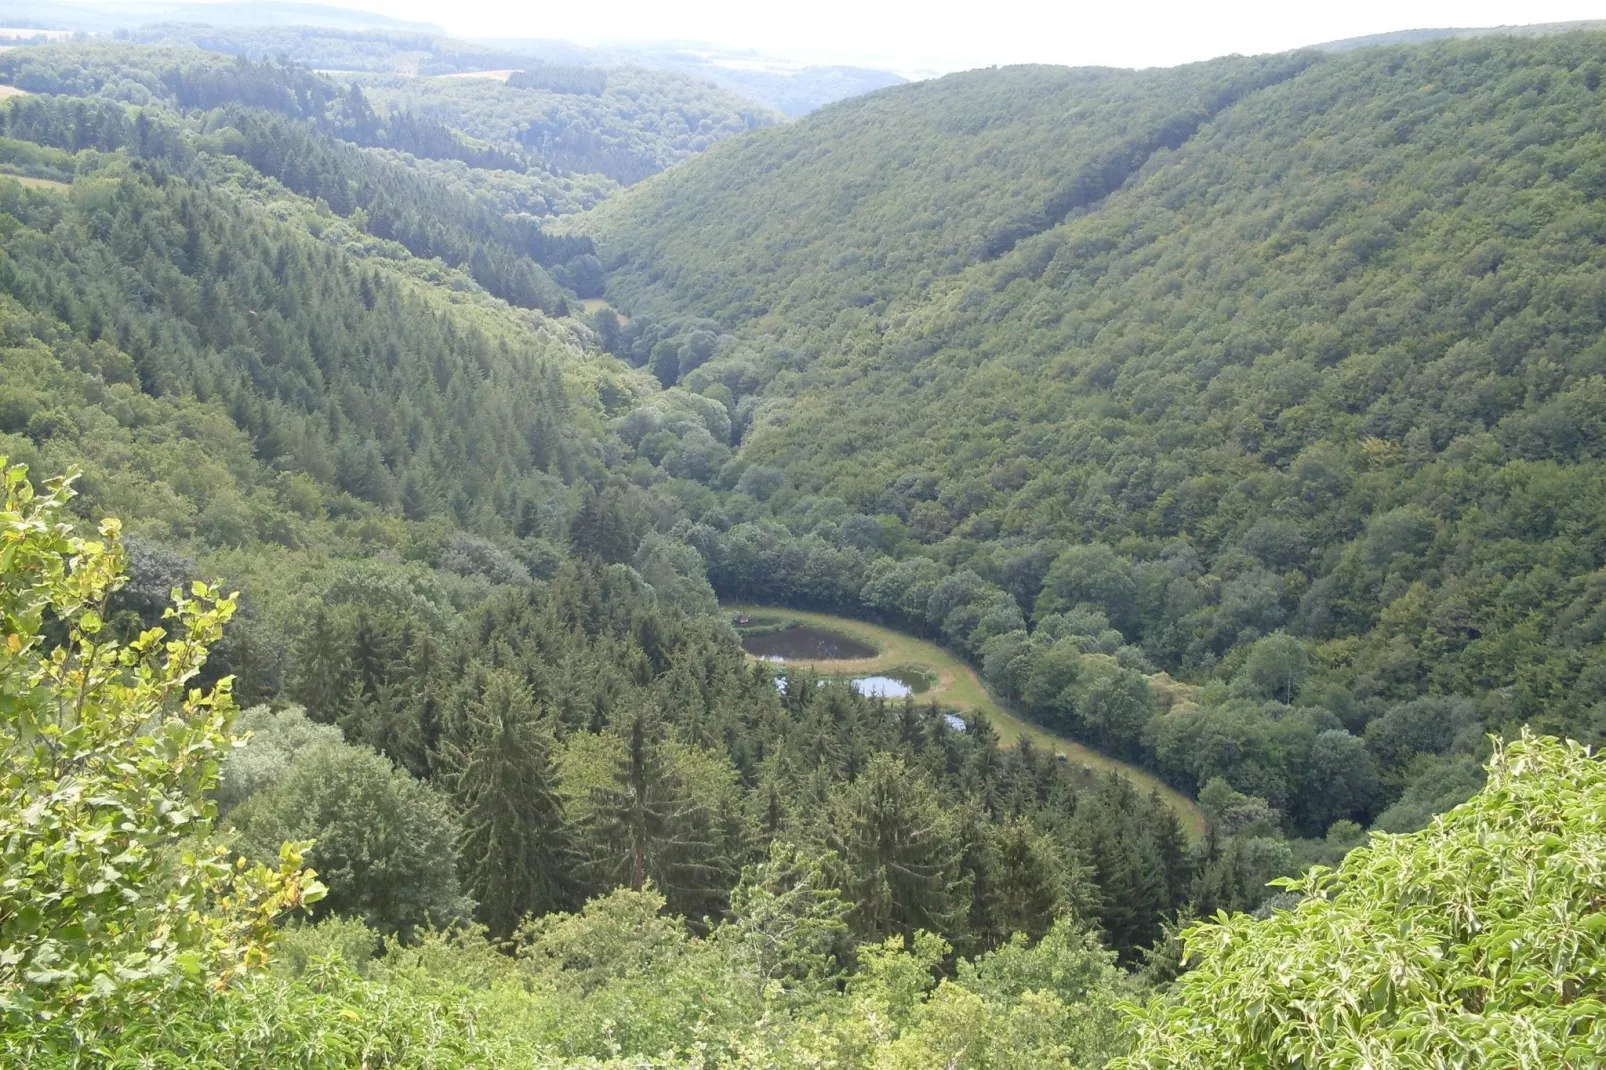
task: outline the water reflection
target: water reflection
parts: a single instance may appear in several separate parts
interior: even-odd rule
[[[852,682],[856,690],[865,696],[896,699],[926,693],[935,683],[935,677],[917,668],[905,666],[891,669],[879,674],[856,678]]]
[[[878,652],[875,648],[841,634],[805,625],[799,625],[779,631],[763,634],[746,636],[741,641],[742,648],[750,654],[771,661],[818,660],[854,660],[874,657]]]
[[[873,698],[894,699],[907,697],[915,694],[915,689],[901,680],[890,676],[876,675],[856,678],[852,682],[853,687],[862,695]]]

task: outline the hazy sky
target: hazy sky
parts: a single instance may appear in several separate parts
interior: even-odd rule
[[[1186,62],[1236,52],[1250,55],[1341,38],[1417,27],[1480,26],[1606,18],[1606,0],[1340,0],[1330,3],[1149,0],[1098,3],[1015,0],[602,0],[588,3],[539,3],[521,0],[325,0],[442,25],[454,35],[551,37],[593,43],[609,40],[697,40],[787,54],[816,62],[865,62],[911,70],[948,70],[1018,62],[1152,66]]]

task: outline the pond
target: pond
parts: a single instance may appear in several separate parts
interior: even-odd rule
[[[915,670],[899,668],[881,674],[856,678],[851,683],[859,693],[868,697],[890,699],[899,699],[926,692],[933,684],[932,678],[926,674]]]
[[[878,652],[875,648],[839,633],[804,625],[799,625],[779,631],[744,637],[741,642],[743,649],[754,656],[773,661],[809,661],[865,659],[876,656]]]

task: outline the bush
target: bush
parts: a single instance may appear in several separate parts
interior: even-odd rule
[[[1375,836],[1334,871],[1316,867],[1304,878],[1276,882],[1302,896],[1297,906],[1257,922],[1245,915],[1218,918],[1183,934],[1193,968],[1165,995],[1133,1013],[1138,1045],[1122,1070],[1292,1066],[1308,1067],[1429,1066],[1550,1067],[1600,1065],[1606,1058],[1606,1030],[1601,1027],[1606,985],[1606,846],[1600,819],[1606,811],[1606,766],[1580,744],[1530,736],[1495,751],[1484,791],[1417,834]]]
[[[460,893],[456,870],[459,827],[444,798],[369,748],[322,741],[297,753],[285,777],[243,802],[230,816],[248,853],[260,856],[285,839],[316,841],[309,854],[330,888],[319,910],[358,916],[382,932],[410,935],[415,928],[430,923],[443,924],[465,917],[472,908]]]

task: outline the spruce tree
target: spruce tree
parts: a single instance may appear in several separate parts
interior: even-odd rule
[[[553,731],[524,682],[506,670],[487,671],[476,698],[456,721],[443,750],[449,772],[444,776],[462,816],[461,854],[469,891],[478,903],[477,917],[496,935],[509,935],[526,915],[561,909],[571,893],[567,874],[571,861],[569,835],[550,760]]]
[[[953,823],[929,782],[899,760],[884,753],[873,754],[861,776],[835,793],[831,806],[829,837],[849,870],[850,890],[855,899],[854,922],[865,939],[873,942],[894,934],[908,935],[920,929],[949,934],[961,929],[970,894],[960,873],[960,844]]]
[[[626,714],[616,728],[625,744],[612,772],[611,784],[592,793],[596,827],[587,831],[600,849],[597,863],[602,881],[640,891],[650,882],[662,891],[675,909],[690,916],[724,893],[717,881],[721,872],[712,817],[679,781],[663,742],[664,725],[655,714],[643,708]]]
[[[312,719],[325,723],[333,723],[337,718],[345,697],[345,679],[349,666],[344,635],[321,602],[312,620],[293,649],[296,671],[292,691],[293,696],[305,708]]]
[[[992,915],[993,929],[1000,942],[1015,933],[1024,933],[1034,942],[1043,936],[1066,907],[1061,869],[1052,843],[1026,820],[1011,818],[995,830],[995,846],[991,879],[993,907]]]

